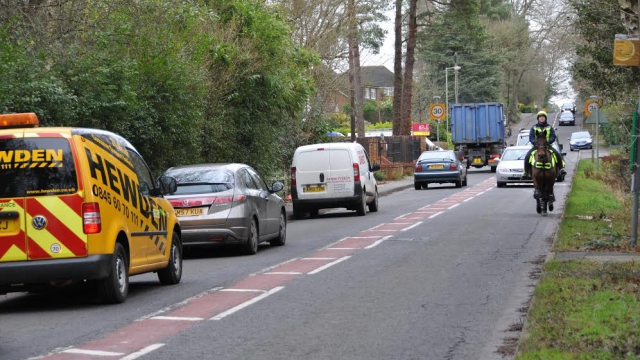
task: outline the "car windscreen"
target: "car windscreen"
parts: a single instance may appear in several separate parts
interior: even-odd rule
[[[455,157],[449,152],[433,151],[435,152],[424,152],[420,155],[419,160],[451,160],[451,161],[455,159]]]
[[[570,113],[564,112],[561,114],[561,118],[565,118],[572,119],[573,117],[574,116]]]
[[[579,133],[574,133],[571,135],[571,139],[585,139],[590,137],[590,134],[586,132],[583,132]]]
[[[523,160],[526,155],[528,151],[527,149],[508,149],[503,153],[502,157],[502,161],[519,160]]]
[[[519,135],[517,141],[517,145],[520,146],[527,145],[529,142],[529,135],[527,134],[525,135]]]
[[[25,197],[72,194],[77,192],[77,178],[74,159],[68,138],[42,138],[26,138],[4,139],[0,140],[0,198]]]
[[[174,194],[186,194],[207,193],[224,191],[229,189],[234,188],[235,180],[233,173],[226,169],[191,168],[187,167],[168,170],[164,175],[176,178],[178,189]]]

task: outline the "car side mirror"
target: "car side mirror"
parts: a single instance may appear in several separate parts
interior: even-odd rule
[[[380,169],[380,165],[379,163],[375,163],[371,166],[371,170],[369,171],[379,171]]]
[[[279,192],[283,190],[284,188],[284,184],[280,182],[276,182],[272,184],[271,191],[273,193]]]
[[[173,177],[167,176],[163,176],[158,179],[158,183],[160,190],[161,194],[164,195],[175,193],[177,190],[177,182],[175,178]]]

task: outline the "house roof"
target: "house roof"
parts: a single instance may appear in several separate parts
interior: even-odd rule
[[[362,85],[364,86],[380,88],[390,87],[394,87],[394,73],[392,72],[384,66],[362,66],[361,71]]]

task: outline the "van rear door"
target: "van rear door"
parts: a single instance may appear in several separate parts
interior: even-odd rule
[[[24,135],[21,131],[8,136],[0,137],[0,214],[0,228],[5,228],[4,232],[0,229],[0,261],[12,261],[87,256],[87,236],[83,230],[82,209],[83,199],[78,192],[78,178],[76,172],[76,166],[69,138],[59,134],[48,133]]]
[[[330,175],[327,181],[332,197],[338,197],[336,198],[354,196],[354,163],[356,160],[352,159],[350,150],[346,149],[331,149],[330,163],[331,167]]]

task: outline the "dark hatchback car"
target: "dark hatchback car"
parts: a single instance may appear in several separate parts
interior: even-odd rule
[[[164,175],[177,179],[177,192],[166,196],[175,210],[182,228],[183,246],[222,244],[233,244],[240,245],[246,254],[256,254],[259,243],[269,241],[271,245],[281,246],[286,242],[286,214],[283,199],[276,194],[285,187],[281,182],[276,182],[269,186],[257,172],[248,165],[234,163],[230,164],[202,164],[174,167],[167,170]]]
[[[458,188],[467,185],[467,167],[463,165],[452,150],[438,150],[434,151],[426,151],[421,154],[414,167],[414,186],[416,190],[426,189],[429,183],[454,183]]]

